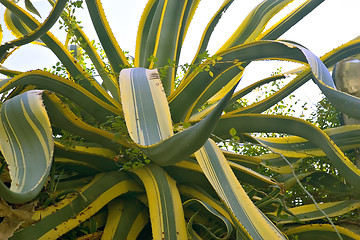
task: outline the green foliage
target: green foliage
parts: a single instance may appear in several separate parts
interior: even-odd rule
[[[308,120],[311,121],[317,125],[320,129],[324,129],[333,128],[341,126],[340,118],[341,118],[340,112],[324,97],[322,100],[317,103],[315,112],[313,112]]]
[[[123,139],[127,139],[125,140],[130,141],[130,139],[126,126],[125,121],[122,116],[107,116],[107,121],[99,125],[100,129],[101,129],[114,133],[116,138]]]

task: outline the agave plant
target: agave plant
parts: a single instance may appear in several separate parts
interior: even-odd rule
[[[347,225],[337,226],[330,218],[344,214],[360,207],[359,192],[360,170],[344,155],[343,151],[359,147],[358,126],[346,126],[323,131],[307,121],[295,117],[260,114],[312,79],[333,105],[343,113],[359,119],[359,99],[336,90],[328,69],[342,59],[360,52],[360,40],[352,40],[319,58],[308,49],[294,42],[276,39],[324,1],[308,0],[264,32],[268,21],[292,0],[264,0],[249,14],[227,42],[212,56],[205,55],[211,34],[222,15],[233,1],[225,0],[205,29],[193,63],[182,67],[186,70],[181,78],[176,77],[184,37],[200,1],[148,0],[140,20],[134,61],[130,61],[119,46],[107,21],[100,0],[85,0],[94,27],[106,55],[100,53],[73,17],[73,7],[80,6],[82,1],[48,0],[54,9],[42,24],[34,16],[38,13],[30,1],[25,1],[26,5],[24,9],[11,0],[0,0],[6,8],[5,22],[17,39],[0,45],[2,64],[12,54],[13,50],[31,42],[46,46],[58,57],[60,64],[56,67],[67,71],[60,76],[44,70],[21,72],[1,67],[1,73],[10,76],[0,82],[2,96],[0,145],[3,158],[0,196],[14,208],[3,202],[2,238],[21,239],[70,239],[77,236],[72,229],[89,229],[92,238],[111,239],[284,239],[308,239],[319,234],[327,238],[360,239],[360,234],[353,232]],[[277,59],[302,63],[303,67],[295,73],[296,77],[279,91],[263,100],[246,107],[239,107],[238,100],[257,87],[285,77],[281,74],[260,80],[244,89],[236,89],[246,67],[250,62],[265,59]],[[326,201],[289,208],[283,195],[302,180],[321,191],[335,193],[342,197],[340,201]],[[296,172],[302,159],[310,156],[314,157],[326,156],[344,181],[324,172]],[[88,69],[77,53],[69,50],[69,41],[61,42],[48,31],[60,17],[64,23],[69,36],[90,60],[94,69]],[[256,157],[246,156],[219,148],[218,142],[252,143],[267,146],[270,152]],[[252,132],[274,132],[288,134],[282,137],[259,137]],[[274,177],[269,177],[257,172],[260,166],[268,168]]]

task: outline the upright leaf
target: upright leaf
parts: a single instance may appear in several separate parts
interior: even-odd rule
[[[180,195],[176,186],[176,182],[160,167],[154,164],[149,165],[132,171],[142,180],[142,181],[145,186],[149,206],[150,216],[152,227],[153,239],[186,239],[187,237],[185,221]]]
[[[122,50],[119,46],[112,31],[108,22],[106,18],[105,13],[100,0],[86,0],[86,1],[92,22],[97,33],[108,58],[112,68],[115,73],[119,73],[121,70],[123,68],[129,64]]]
[[[150,68],[154,68],[154,62],[147,62],[147,57],[148,59],[151,55],[159,60],[155,63],[159,68],[169,64],[168,61],[176,63],[179,57],[178,55],[179,40],[182,41],[181,32],[181,27],[182,20],[186,11],[187,1],[183,0],[175,1],[159,0],[156,6],[155,12],[151,9],[150,13],[153,14],[151,24],[148,30],[147,39],[140,44],[145,44],[144,54],[142,57],[144,58],[142,67]],[[169,95],[173,89],[173,79],[175,79],[175,68],[170,68],[163,79],[163,84],[166,95]]]

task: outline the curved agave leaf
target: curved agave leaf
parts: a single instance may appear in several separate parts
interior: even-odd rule
[[[231,223],[227,218],[223,216],[218,212],[210,205],[200,200],[196,199],[190,199],[183,203],[184,209],[185,211],[190,208],[194,213],[190,219],[188,223],[188,227],[187,227],[189,235],[194,239],[197,234],[193,228],[192,224],[193,225],[195,221],[196,216],[202,212],[206,214],[213,224],[213,221],[217,222],[217,228],[221,229],[213,229],[217,233],[213,233],[212,229],[209,229],[205,226],[199,223],[195,224],[200,226],[204,229],[207,234],[206,235],[218,240],[225,239],[229,238],[233,229]],[[226,230],[224,233],[222,229]],[[213,220],[214,217],[217,220]]]
[[[16,15],[8,9],[6,7],[4,15],[4,21],[7,27],[16,38],[20,38],[30,33],[31,31],[31,29],[25,26],[24,25]],[[40,39],[38,39],[33,42],[33,43],[42,46],[46,46],[42,40]]]
[[[269,147],[275,151],[282,154],[287,157],[298,157],[321,156],[325,156],[324,152],[311,142],[306,139],[294,136],[289,137],[271,138],[255,137],[259,142]],[[358,137],[357,137],[360,133],[360,126],[356,125],[347,125],[336,128],[326,129],[324,131],[337,146],[343,151],[354,149],[360,147],[360,143]],[[296,152],[293,150],[296,149]]]
[[[206,52],[209,41],[212,34],[221,17],[226,11],[232,3],[235,0],[224,0],[224,1],[220,7],[211,19],[207,25],[202,35],[198,49],[190,65],[194,65],[199,64],[202,59],[198,56],[203,53]],[[192,69],[188,69],[184,78],[192,72]]]
[[[69,80],[53,74],[40,70],[35,70],[20,74],[13,78],[0,81],[0,92],[8,91],[14,87],[26,85],[33,85],[39,88],[48,90],[56,92],[68,98],[85,110],[99,121],[103,122],[107,121],[106,116],[111,116],[121,115],[121,110],[101,100],[79,85]]]
[[[96,213],[104,206],[113,199],[128,192],[140,192],[144,190],[138,186],[138,184],[131,180],[124,172],[114,171],[115,172],[110,172],[98,174],[89,184],[84,187],[76,194],[71,195],[58,203],[42,210],[35,211],[33,218],[40,221],[22,230],[15,233],[12,239],[25,239],[30,236],[37,239],[55,239],[59,237],[75,227],[80,223],[86,220]]]
[[[171,120],[166,98],[163,92],[160,80],[156,70],[148,70],[141,68],[125,69],[120,73],[120,85],[121,95],[126,124],[132,138],[149,158],[160,165],[167,165],[174,164],[182,160],[200,148],[210,135],[229,99],[234,89],[230,91],[212,112],[203,120],[197,124],[173,136]]]
[[[210,136],[218,121],[220,117],[222,112],[231,96],[236,86],[219,102],[219,103],[213,111],[206,117],[195,125],[183,131],[178,133],[172,137],[165,140],[147,148],[142,148],[143,152],[151,159],[154,159],[155,162],[161,165],[168,165],[176,163],[182,160],[197,150],[203,145],[206,140],[206,137],[210,137]]]
[[[356,110],[360,107],[360,99],[356,97],[346,93],[338,91],[335,86],[332,78],[326,67],[322,61],[308,50],[300,46],[292,45],[299,48],[303,53],[306,57],[312,70],[314,77],[314,81],[329,100],[334,106],[342,112],[348,115],[357,119],[360,119],[360,111]]]
[[[90,14],[91,19],[100,41],[112,68],[115,73],[119,73],[123,67],[128,66],[129,64],[123,52],[119,46],[112,32],[108,22],[105,16],[104,10],[100,1],[101,0],[86,0],[87,7]]]
[[[128,199],[115,199],[108,204],[108,215],[105,227],[102,235],[102,239],[116,239],[121,240],[132,239],[136,239],[143,228],[149,220],[149,215],[148,210],[144,204],[134,198]]]
[[[197,199],[203,202],[204,202],[210,206],[227,219],[228,219],[234,226],[232,217],[231,217],[226,208],[225,205],[218,200],[213,197],[207,192],[202,189],[203,188],[195,187],[193,185],[195,184],[191,184],[192,186],[186,185],[179,185],[178,188],[181,195],[181,196],[186,198],[187,199]],[[216,194],[214,196],[218,197],[216,195]],[[208,187],[207,190],[209,189]]]
[[[209,75],[207,71],[194,71],[184,79],[176,90],[168,98],[170,108],[173,121],[176,122],[182,121],[188,113],[191,106],[195,103],[201,106],[201,102],[197,103],[198,96],[202,95],[205,91],[207,98],[202,98],[203,103],[204,103],[243,70],[243,66],[240,64],[249,64],[247,62],[262,59],[277,59],[295,61],[305,63],[306,59],[302,53],[295,48],[290,48],[284,43],[273,41],[258,41],[234,47],[219,53],[218,52],[217,57],[222,57],[221,62],[216,63],[213,67],[212,62],[214,60],[208,60],[201,64],[199,68],[204,68],[208,65],[210,66],[210,70],[213,74],[213,81],[209,81]],[[226,72],[226,78],[221,77],[220,75],[224,75]],[[212,92],[206,92],[209,88]]]
[[[294,158],[286,156],[286,159],[290,162],[291,166],[287,163],[282,156],[278,154],[274,154],[270,153],[271,154],[264,154],[258,158],[262,159],[261,165],[265,166],[273,171],[281,174],[292,173],[292,170],[291,165],[294,169],[295,169],[300,166],[301,162],[302,162],[303,158]]]
[[[49,32],[48,32],[42,36],[41,39],[58,58],[66,68],[72,77],[77,83],[102,100],[120,109],[122,109],[118,102],[111,97],[99,84],[93,77],[88,74],[76,60],[63,44],[57,39]],[[13,2],[8,0],[0,0],[0,1],[5,7],[11,11],[28,27],[33,30],[34,30],[40,26],[39,22],[24,10],[22,9]]]
[[[309,64],[313,74],[315,78],[314,79],[315,82],[319,87],[323,93],[327,96],[334,106],[350,116],[356,118],[360,118],[360,113],[354,109],[360,104],[360,99],[351,95],[338,91],[335,88],[334,83],[326,67],[322,61],[307,49],[303,47],[296,44],[287,42],[282,42],[290,48],[295,48],[299,49],[306,58]]]
[[[235,32],[219,50],[218,52],[228,49],[235,46],[243,44],[249,42],[254,41],[264,29],[266,25],[271,18],[293,0],[266,0],[268,1],[263,1],[251,11]]]
[[[275,40],[288,30],[304,17],[321,4],[325,0],[308,0],[302,4],[295,9],[284,18],[272,26],[267,30],[259,36],[258,35],[257,39],[262,40]]]
[[[180,197],[175,181],[160,167],[154,164],[147,165],[147,166],[132,170],[142,181],[145,187],[148,201],[153,235],[153,239],[186,239],[187,237],[184,214]]]
[[[88,140],[95,142],[114,151],[118,151],[122,144],[124,146],[129,146],[128,142],[121,138],[117,138],[114,134],[104,130],[95,127],[84,122],[70,110],[68,106],[64,105],[56,95],[52,93],[46,93],[45,104],[52,123],[53,124],[61,129],[65,130],[83,137]]]
[[[106,171],[110,171],[115,170],[119,168],[114,160],[116,153],[108,149],[98,146],[92,146],[88,144],[79,145],[75,145],[73,142],[71,146],[65,146],[59,142],[55,141],[55,154],[54,152],[55,159],[55,163],[60,163],[65,164],[70,163],[71,165],[84,166],[88,166],[95,170],[103,172]]]
[[[267,213],[270,218],[271,214],[271,219],[278,223],[284,224],[288,223],[292,223],[300,221],[309,221],[319,219],[324,219],[325,217],[323,213],[319,211],[317,207],[313,204],[307,204],[309,205],[304,205],[297,207],[289,208],[289,211],[296,216],[292,216],[285,213],[285,217],[276,217],[277,213],[273,212],[274,213]],[[318,203],[318,206],[325,212],[328,217],[334,217],[339,216],[356,209],[360,208],[360,200],[345,200],[343,201],[332,202],[324,203]]]
[[[267,98],[261,101],[240,109],[229,112],[227,114],[252,113],[260,113],[266,110],[290,94],[309,80],[311,79],[312,75],[310,68],[307,68],[303,71],[295,78],[280,90],[275,93]],[[360,52],[360,40],[352,40],[345,44],[338,47],[321,57],[321,59],[327,67],[333,66],[337,62],[347,57],[351,56]]]
[[[259,102],[246,107],[228,113],[228,114],[247,113],[260,113],[264,111],[288,95],[303,84],[310,79],[312,75],[310,69],[305,69],[299,76],[294,79],[283,88],[271,96]],[[338,61],[346,57],[356,54],[359,50],[359,40],[353,40],[337,48],[328,53],[321,58],[324,63],[322,66],[322,71],[327,71],[324,65],[330,66],[334,64]],[[314,63],[309,62],[309,58],[313,58],[321,62],[318,58],[309,51],[302,47],[297,44],[288,42],[284,44],[289,44],[289,47],[298,47],[307,58],[308,62],[313,65],[314,71],[317,71]],[[327,79],[329,77],[324,75]],[[326,81],[329,82],[329,79]]]
[[[307,139],[323,150],[331,162],[333,166],[337,168],[342,176],[358,191],[360,190],[360,185],[358,184],[360,175],[360,171],[342,152],[325,133],[315,126],[303,120],[291,117],[270,115],[252,114],[241,114],[239,115],[235,115],[231,117],[224,117],[222,118],[214,131],[214,135],[220,135],[228,133],[231,127],[235,128],[237,133],[250,132],[274,132],[291,134],[302,137]]]
[[[8,165],[11,179],[12,180],[10,189],[0,181],[0,196],[9,202],[18,203],[23,203],[31,200],[36,197],[45,183],[51,167],[54,146],[53,142],[51,126],[42,101],[42,91],[30,91],[13,98],[5,102],[1,107],[0,124],[0,134],[1,132],[0,144],[2,153]]]
[[[288,239],[296,238],[300,240],[312,239],[325,240],[330,239],[334,239],[338,238],[338,236],[333,227],[329,224],[313,224],[309,225],[306,225],[293,228],[290,229],[283,232],[290,238]],[[336,228],[343,240],[347,240],[360,239],[360,235],[355,233],[348,229],[340,226],[336,226]]]
[[[250,156],[237,154],[238,153],[222,150],[223,155],[224,155],[227,160],[241,165],[248,168],[253,169],[257,168],[260,164],[262,160],[258,157],[254,157]]]
[[[31,42],[42,36],[44,34],[54,25],[64,9],[66,4],[66,1],[57,1],[57,2],[47,19],[36,29],[27,35],[9,42],[5,43],[0,46],[0,62],[7,53],[9,49],[13,48],[17,46],[21,46]],[[32,5],[30,1],[28,0],[24,2],[26,3],[30,3],[30,8]]]
[[[281,232],[260,212],[252,202],[238,181],[220,150],[214,141],[208,140],[202,148],[195,153],[198,162],[207,178],[217,192],[219,196],[229,209],[230,213],[233,217],[238,230],[241,231],[245,239],[285,239]]]
[[[341,181],[337,178],[325,172],[315,171],[300,173],[295,176],[302,182],[310,185],[317,188],[321,191],[332,192],[339,195],[351,195],[352,193],[351,189],[348,187]],[[297,180],[295,178],[293,174],[281,174],[277,176],[276,175],[275,179],[281,182],[284,182],[284,186],[287,191],[289,189],[296,184],[297,184]]]

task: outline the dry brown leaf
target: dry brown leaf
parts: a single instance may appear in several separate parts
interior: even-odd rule
[[[0,240],[5,240],[12,236],[15,231],[19,228],[22,223],[26,223],[31,224],[35,222],[32,218],[32,216],[34,212],[35,207],[37,203],[35,202],[29,203],[31,204],[24,205],[16,209],[12,209],[12,207],[7,204],[7,202],[0,198],[0,217],[4,217],[3,221],[0,224]]]

